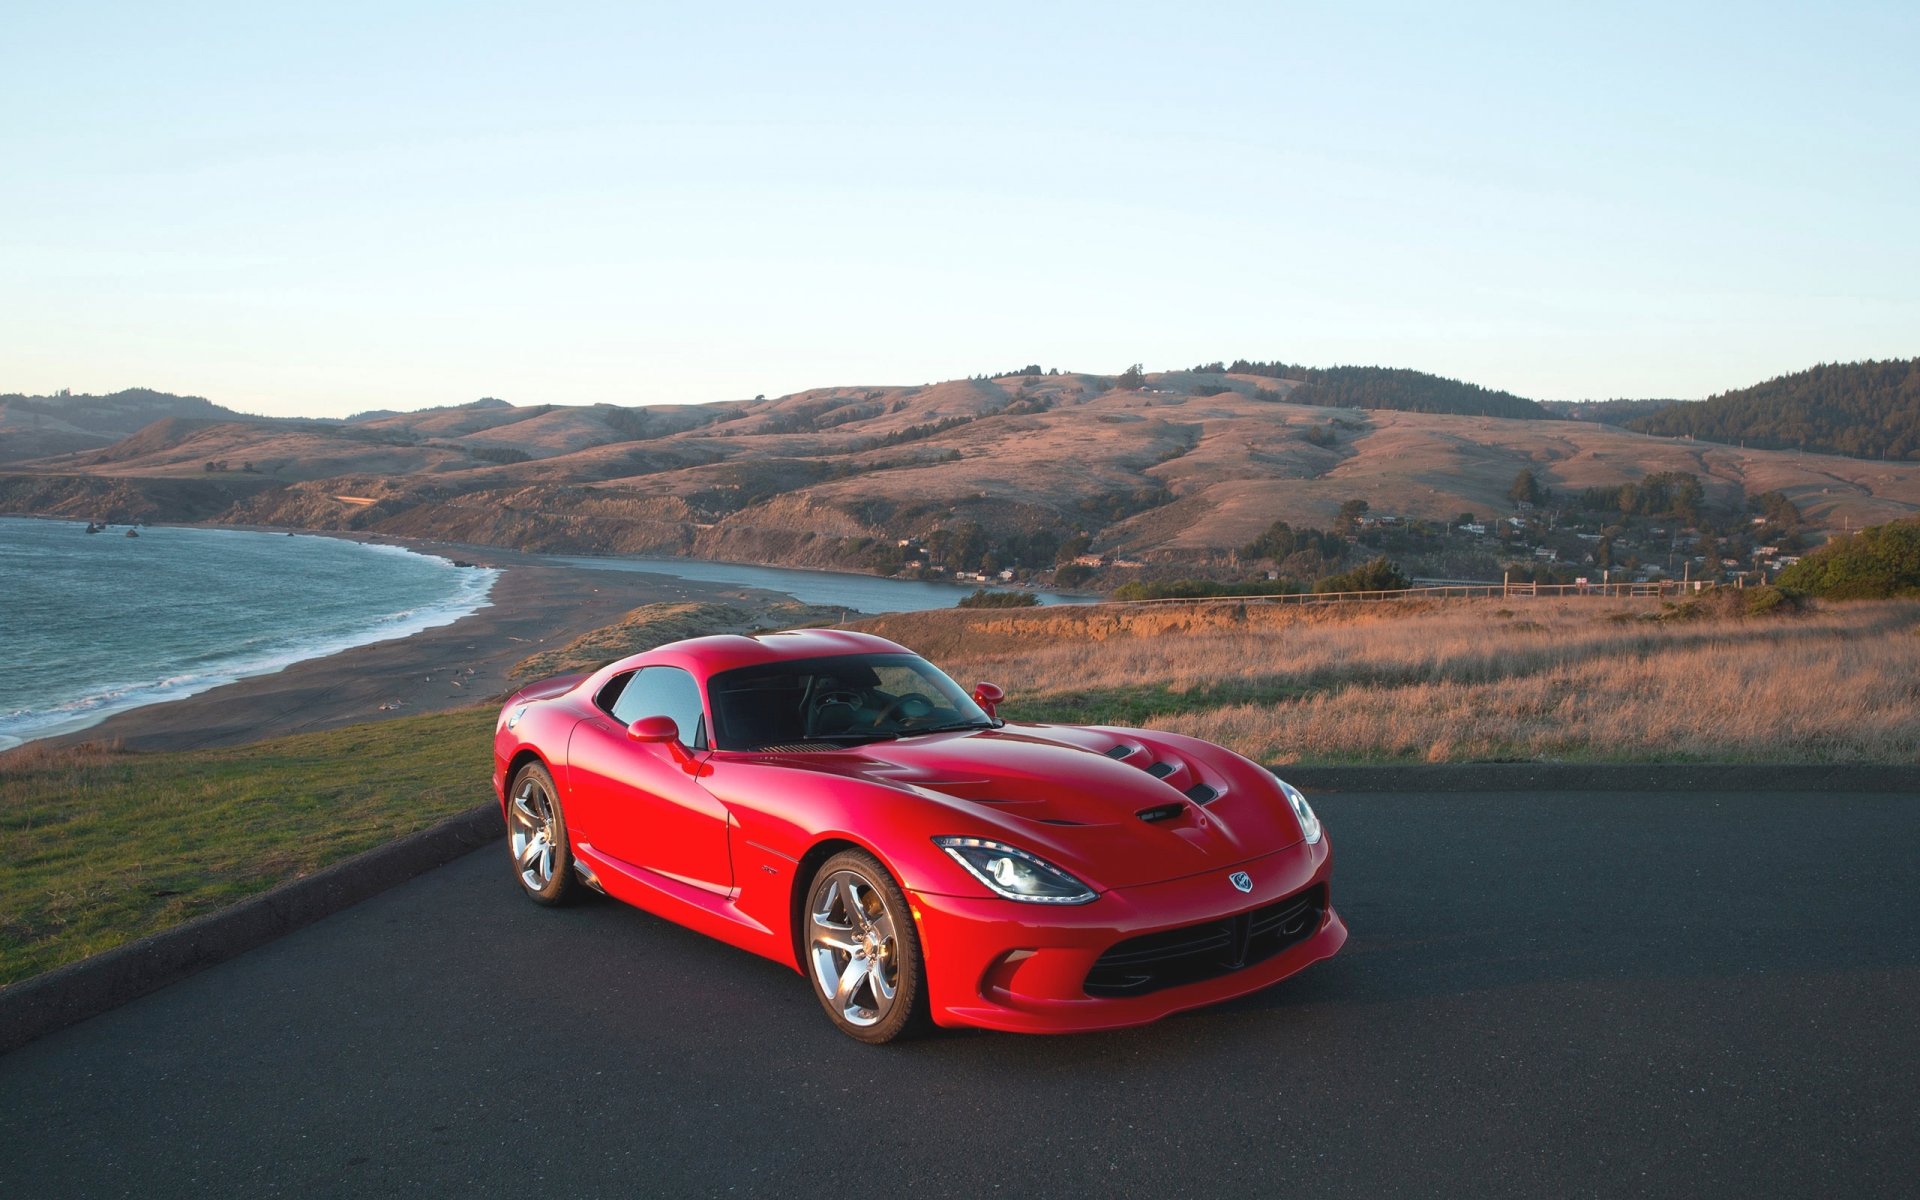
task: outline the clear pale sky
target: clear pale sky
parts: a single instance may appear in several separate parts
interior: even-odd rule
[[[1822,362],[1920,355],[1920,5],[1136,4],[816,4],[16,4],[0,32],[0,393],[159,387],[262,413],[323,415],[500,397],[522,403],[707,401],[836,384],[912,384],[1039,363],[1081,370],[1164,369],[1235,356],[1417,367],[1541,398],[1702,396]]]

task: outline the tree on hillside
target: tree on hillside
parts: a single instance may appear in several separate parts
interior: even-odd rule
[[[1259,537],[1238,549],[1239,556],[1244,559],[1269,559],[1279,562],[1298,552],[1312,552],[1329,559],[1337,559],[1346,551],[1348,544],[1339,534],[1306,527],[1295,530],[1284,519],[1272,523]]]
[[[1336,517],[1335,529],[1342,533],[1350,533],[1362,517],[1368,513],[1370,507],[1367,500],[1356,498],[1343,502]]]
[[[1768,525],[1785,530],[1795,528],[1801,523],[1802,515],[1797,506],[1781,492],[1775,490],[1762,493],[1749,499],[1749,509],[1764,516]]]
[[[1277,561],[1283,559],[1293,552],[1296,546],[1296,538],[1289,524],[1283,520],[1273,522],[1257,539],[1239,548],[1240,558],[1257,559],[1269,558]]]
[[[1117,378],[1116,387],[1121,390],[1138,390],[1144,385],[1145,379],[1143,364],[1137,363],[1132,365]]]
[[[1691,437],[1770,448],[1797,448],[1863,457],[1920,459],[1920,358],[1824,365],[1697,402],[1679,403],[1628,422],[1628,428],[1659,435]]]
[[[1517,504],[1522,503],[1537,505],[1544,504],[1549,496],[1547,490],[1541,486],[1537,478],[1531,470],[1522,468],[1518,473],[1508,491],[1508,498]]]
[[[1338,366],[1318,369],[1288,363],[1236,360],[1225,368],[1230,373],[1296,381],[1304,385],[1289,397],[1293,402],[1329,407],[1345,407],[1538,419],[1550,414],[1537,402],[1508,393],[1412,370],[1371,366]],[[1213,363],[1195,368],[1199,371],[1212,371],[1223,364]]]

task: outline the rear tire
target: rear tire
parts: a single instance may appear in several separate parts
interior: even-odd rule
[[[930,1023],[922,954],[911,910],[902,890],[880,863],[866,852],[848,849],[823,862],[809,887],[806,911],[802,915],[802,962],[815,994],[833,1024],[850,1037],[874,1045],[922,1032]]]
[[[527,897],[542,905],[557,906],[576,901],[585,888],[576,875],[561,802],[550,772],[539,762],[532,762],[516,773],[510,783],[506,808],[507,842],[516,880]]]

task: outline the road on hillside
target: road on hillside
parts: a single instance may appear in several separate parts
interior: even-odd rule
[[[610,902],[543,911],[517,896],[501,854],[484,851],[148,998],[0,1057],[0,1196],[608,1196],[680,1195],[931,1196],[1910,1196],[1920,1164],[1920,796],[1513,794],[1319,797],[1336,849],[1335,899],[1353,930],[1343,955],[1263,994],[1126,1033],[1043,1039],[956,1032],[889,1048],[863,1048],[832,1031],[797,975]]]

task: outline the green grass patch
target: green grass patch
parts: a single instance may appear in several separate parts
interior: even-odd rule
[[[491,798],[491,732],[496,710],[489,707],[403,718],[227,749],[133,754],[89,746],[44,750],[29,746],[0,758],[0,899],[0,986],[173,926],[422,828]]]

